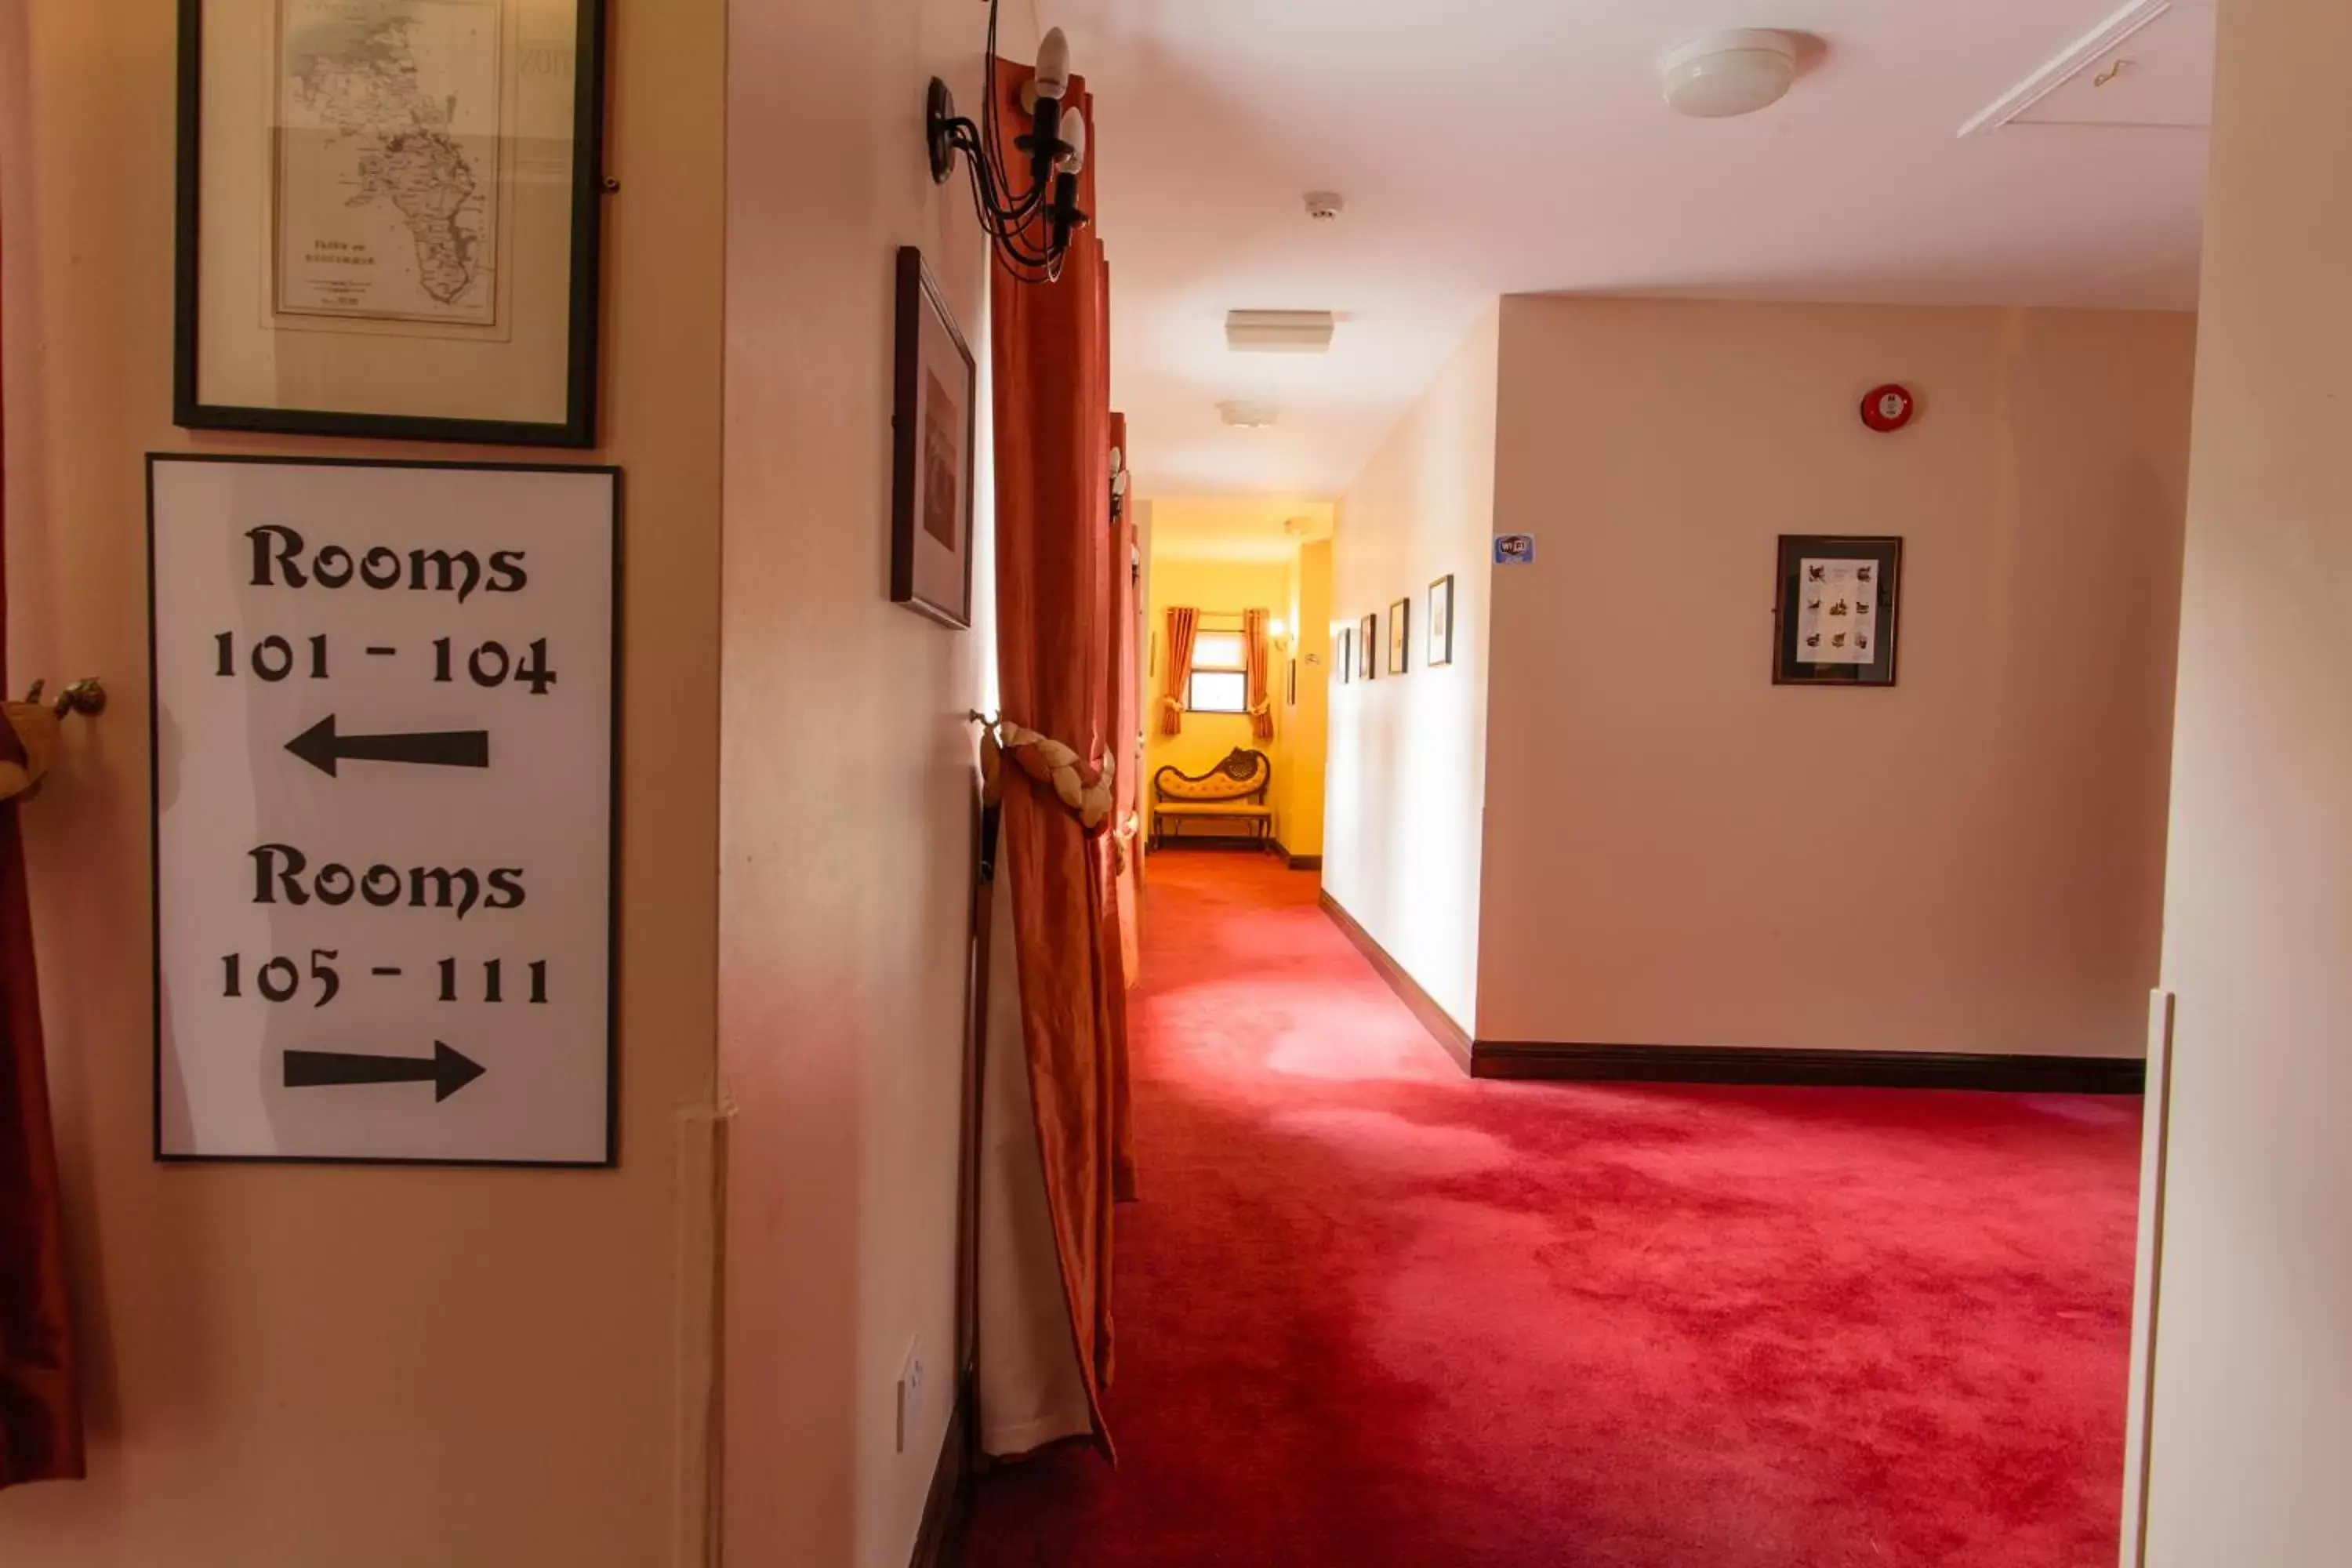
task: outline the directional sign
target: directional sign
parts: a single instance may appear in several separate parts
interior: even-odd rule
[[[159,1158],[604,1165],[614,1159],[612,1007],[615,585],[619,475],[610,468],[388,464],[156,456],[150,460],[155,792],[156,1144]]]

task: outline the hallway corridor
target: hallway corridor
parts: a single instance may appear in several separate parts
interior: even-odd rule
[[[1887,1091],[1633,1088],[1468,1082],[1317,907],[1316,879],[1257,856],[1187,853],[1153,860],[1136,1016],[1136,1112],[1143,1202],[1119,1212],[1118,1377],[1108,1409],[1121,1468],[1073,1449],[1001,1470],[976,1484],[964,1560],[972,1568],[2078,1568],[2113,1561],[2118,1509],[2138,1129],[2136,1100]]]

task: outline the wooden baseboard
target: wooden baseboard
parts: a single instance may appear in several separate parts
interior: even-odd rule
[[[2146,1066],[2138,1059],[2073,1057],[1499,1042],[1479,1040],[1471,1047],[1472,1076],[1497,1079],[1931,1089],[2011,1092],[2138,1095],[2144,1090]]]
[[[1272,853],[1279,847],[1264,837],[1226,835],[1165,836],[1150,847],[1150,853],[1157,854],[1181,850],[1198,850],[1217,852],[1247,851]]]
[[[1284,845],[1277,840],[1273,846],[1273,851],[1285,859],[1287,868],[1293,870],[1320,870],[1323,864],[1323,858],[1320,854],[1300,855],[1292,852]]]
[[[961,1522],[969,1475],[967,1437],[968,1408],[966,1401],[959,1399],[951,1415],[938,1459],[909,1568],[950,1568]]]
[[[1979,1091],[2138,1095],[2144,1092],[2147,1065],[2140,1059],[2081,1057],[1607,1045],[1474,1040],[1327,890],[1320,895],[1321,906],[1435,1039],[1474,1078],[1495,1079],[1968,1089]]]
[[[1466,1073],[1474,1070],[1473,1045],[1469,1036],[1344,908],[1326,889],[1319,894],[1320,906],[1360,951],[1437,1042],[1451,1054]]]

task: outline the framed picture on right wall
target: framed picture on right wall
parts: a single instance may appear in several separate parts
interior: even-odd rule
[[[1335,664],[1338,670],[1339,682],[1344,685],[1351,682],[1353,671],[1352,641],[1353,627],[1342,627],[1338,630],[1334,644]]]
[[[1357,641],[1357,672],[1360,679],[1369,680],[1376,679],[1378,642],[1377,613],[1363,616],[1359,625]]]
[[[1453,662],[1454,637],[1454,576],[1450,574],[1433,582],[1429,587],[1426,616],[1427,636],[1426,666],[1432,668],[1448,666]]]
[[[1894,687],[1896,678],[1903,540],[1895,537],[1781,536],[1778,543],[1774,683]]]

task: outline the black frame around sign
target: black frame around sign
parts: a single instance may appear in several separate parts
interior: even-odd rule
[[[975,357],[918,247],[907,246],[898,251],[894,318],[893,406],[892,600],[951,628],[970,629],[972,608],[978,429],[978,381]],[[963,502],[960,531],[963,569],[961,606],[941,605],[919,595],[913,580],[919,487],[917,420],[922,363],[922,312],[931,310],[958,350],[964,372],[961,391],[965,415],[961,487]]]
[[[151,1009],[151,1150],[155,1163],[166,1165],[287,1165],[556,1170],[611,1170],[622,1161],[620,1019],[623,797],[624,552],[625,480],[622,468],[610,465],[390,459],[152,452],[146,457],[148,667],[150,770]],[[161,789],[159,650],[156,646],[154,470],[161,461],[311,467],[607,475],[613,480],[612,549],[611,749],[609,791],[605,1155],[598,1161],[545,1161],[291,1155],[207,1155],[166,1153],[163,1149]]]
[[[181,427],[330,437],[587,449],[598,445],[603,201],[606,187],[604,149],[606,68],[606,0],[576,0],[571,291],[565,419],[560,423],[452,418],[206,404],[199,400],[199,274],[202,200],[203,68],[203,0],[180,0],[173,423]]]
[[[1899,614],[1904,540],[1889,536],[1781,535],[1779,540],[1775,611],[1773,682],[1777,685],[1800,685],[1895,687],[1900,639]],[[1801,563],[1807,556],[1872,561],[1879,565],[1876,603],[1879,646],[1870,665],[1809,663],[1799,658]]]

